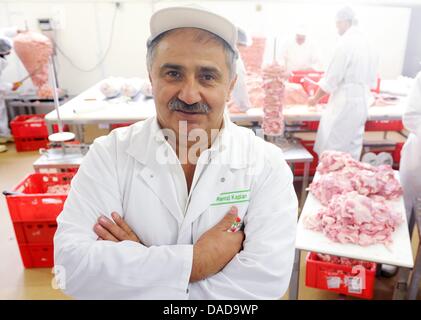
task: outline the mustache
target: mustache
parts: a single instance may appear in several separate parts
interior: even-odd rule
[[[171,111],[180,111],[188,113],[192,113],[207,114],[211,111],[209,105],[203,102],[199,102],[192,104],[188,104],[181,100],[176,97],[169,102],[168,106]]]

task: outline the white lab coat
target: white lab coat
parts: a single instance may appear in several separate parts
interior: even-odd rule
[[[421,197],[421,71],[416,77],[411,91],[408,100],[407,106],[403,116],[403,122],[405,127],[409,132],[408,138],[404,146],[401,154],[400,169],[400,176],[404,194],[405,205],[408,218],[409,219],[411,211],[415,204],[416,199]]]
[[[7,110],[6,106],[5,97],[7,93],[11,92],[13,85],[10,83],[5,82],[1,81],[1,75],[2,71],[0,69],[0,136],[4,135],[5,136],[11,135],[10,134],[10,130],[8,126],[8,121]]]
[[[199,178],[195,175],[188,205],[184,208],[180,207],[172,175],[181,168],[178,161],[171,164],[160,164],[162,154],[176,156],[161,134],[156,134],[158,125],[155,117],[126,128],[116,129],[107,136],[96,139],[73,180],[70,193],[58,220],[58,229],[54,239],[55,265],[65,267],[66,293],[80,299],[270,299],[282,297],[288,287],[293,264],[297,210],[297,199],[293,188],[291,171],[284,160],[281,150],[257,137],[248,129],[236,126],[225,117],[225,128],[219,143],[201,154],[196,171],[204,158],[211,157],[211,162],[202,172]],[[192,262],[192,246],[202,234],[219,222],[233,204],[214,205],[218,194],[249,189],[249,202],[236,203],[245,225],[245,235],[244,248],[225,267],[222,271],[204,280],[189,284]],[[120,242],[98,241],[92,228],[100,214],[110,215],[114,211],[120,213],[145,245],[129,241]]]
[[[340,39],[336,50],[325,75],[319,82],[320,88],[330,94],[329,102],[322,115],[316,138],[314,150],[320,155],[325,150],[341,151],[350,153],[354,159],[359,160],[362,148],[364,129],[368,113],[369,90],[374,84],[376,79],[377,59],[371,47],[361,31],[354,27],[350,27]]]
[[[320,66],[320,62],[317,50],[315,46],[306,40],[303,44],[299,45],[294,39],[288,42],[285,49],[284,53],[282,57],[287,71],[293,71],[313,69],[318,69]]]
[[[237,79],[232,92],[232,98],[235,104],[241,111],[245,112],[252,107],[250,102],[247,88],[246,83],[246,79],[247,75],[245,66],[243,60],[239,56],[236,63]]]
[[[0,69],[0,135],[4,135],[6,136],[10,135],[10,130],[8,126],[8,120],[6,104],[5,100],[5,96],[12,91],[13,84],[8,82],[3,82],[1,78],[2,72],[3,70]],[[9,28],[4,28],[0,29],[0,36],[10,37],[14,37],[17,33],[17,28],[13,27]]]

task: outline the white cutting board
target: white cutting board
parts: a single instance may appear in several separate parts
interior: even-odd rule
[[[303,221],[305,217],[317,214],[318,210],[323,208],[322,204],[309,192],[303,209],[298,222],[296,241],[296,248],[298,249],[334,255],[356,259],[405,267],[412,268],[414,263],[408,229],[403,197],[393,200],[387,201],[395,211],[402,213],[403,222],[392,234],[393,243],[387,247],[382,244],[377,244],[364,247],[353,244],[343,244],[331,241],[323,233],[309,230],[304,227]]]

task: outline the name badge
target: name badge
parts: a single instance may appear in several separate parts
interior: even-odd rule
[[[227,205],[231,205],[248,202],[250,201],[249,196],[250,198],[250,189],[246,190],[241,190],[229,192],[220,193],[217,197],[215,201],[210,205],[212,206]]]

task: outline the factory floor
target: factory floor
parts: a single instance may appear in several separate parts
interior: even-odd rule
[[[70,299],[59,290],[53,288],[52,281],[52,274],[50,269],[24,269],[21,260],[12,224],[9,216],[5,198],[1,195],[0,206],[0,299]],[[38,152],[16,152],[13,144],[8,144],[9,151],[5,153],[0,153],[0,191],[9,190],[19,182],[27,174],[33,171],[32,164],[39,156]],[[301,265],[299,295],[299,299],[315,300],[322,299],[353,299],[349,297],[342,297],[335,293],[306,287],[304,283],[305,269],[305,260],[306,252],[302,252]],[[374,299],[391,299],[395,282],[395,278],[388,278],[378,277],[375,284]],[[414,232],[414,236],[412,242],[414,254],[419,242],[418,232]],[[401,141],[402,137],[395,134],[389,134],[387,138]],[[282,299],[287,299],[289,295],[285,295]],[[376,137],[373,133],[369,138]],[[421,299],[421,289],[418,298]]]

